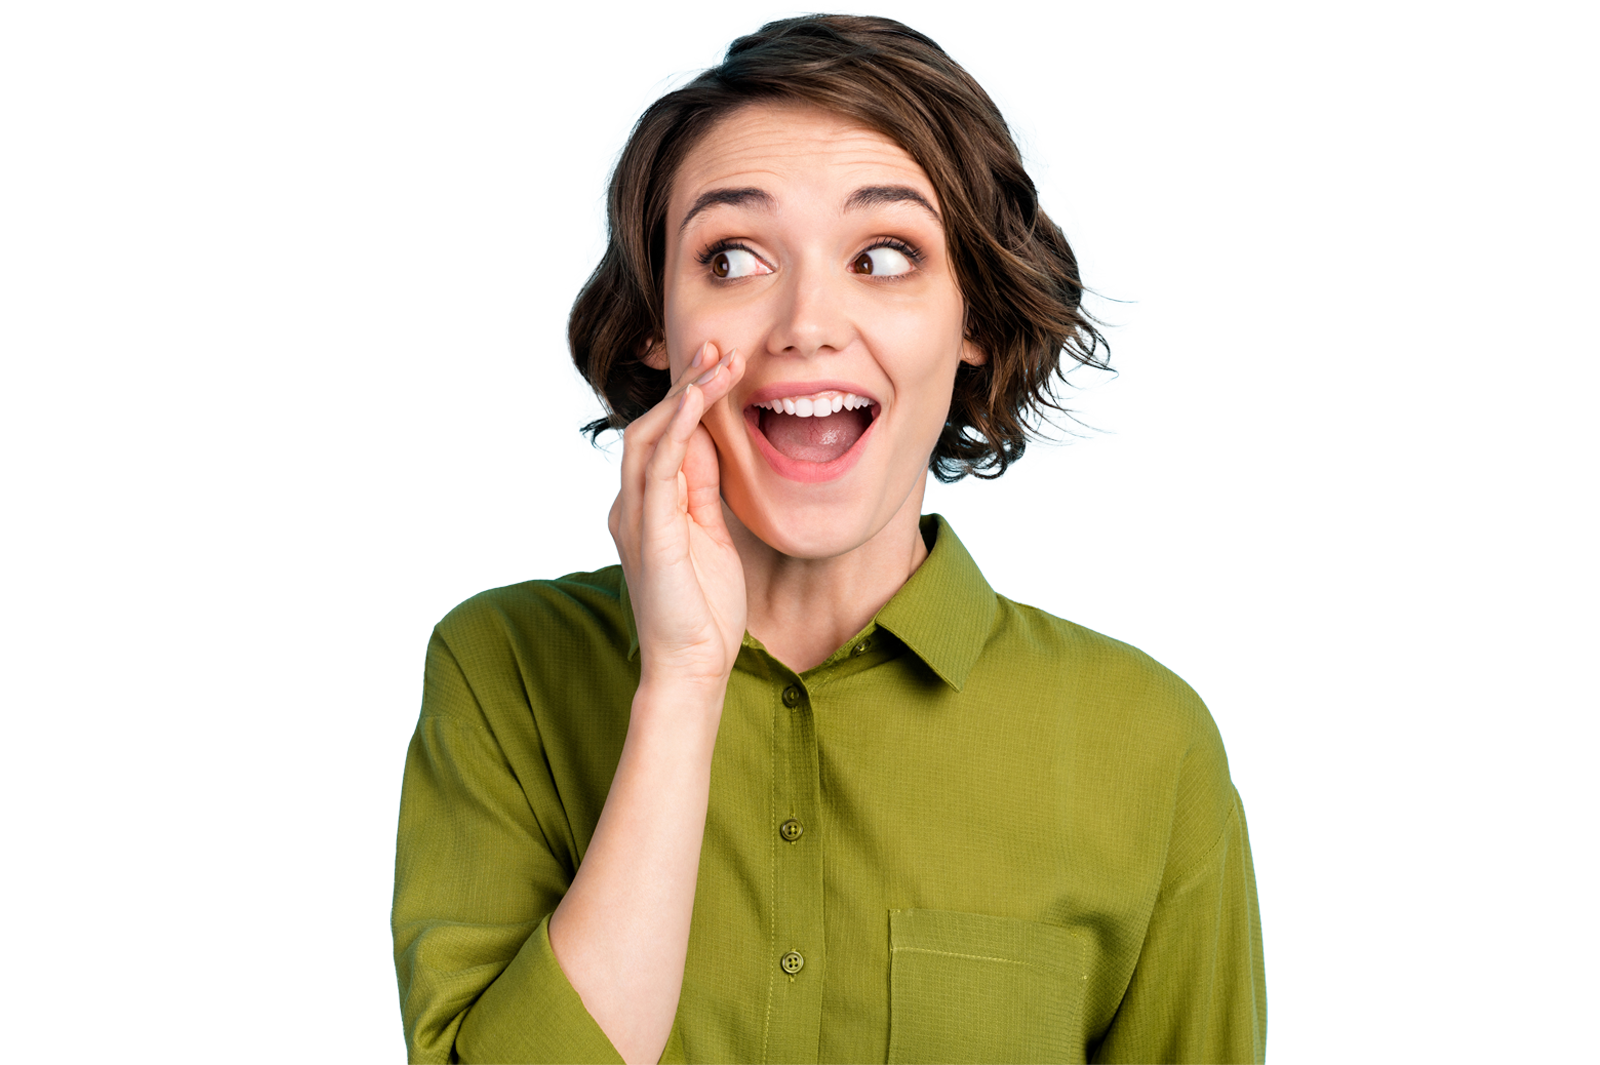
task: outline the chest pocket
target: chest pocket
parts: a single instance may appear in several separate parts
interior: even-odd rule
[[[1082,938],[1068,929],[1029,921],[950,911],[898,910],[890,911],[891,969],[890,1063],[1083,1062],[1081,1014],[1085,975]]]

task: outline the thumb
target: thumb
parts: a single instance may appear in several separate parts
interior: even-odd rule
[[[721,506],[719,457],[713,440],[704,425],[696,427],[689,440],[682,468],[687,484],[687,505],[689,518],[701,528],[720,532],[724,524]]]

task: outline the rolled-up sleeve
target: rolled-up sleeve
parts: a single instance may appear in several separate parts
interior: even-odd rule
[[[1236,790],[1226,784],[1231,800],[1222,832],[1195,862],[1174,873],[1163,883],[1153,909],[1136,968],[1113,1021],[1093,1058],[1101,1062],[1263,1062],[1266,1037],[1266,994],[1261,927],[1246,820]]]
[[[487,1061],[621,1061],[586,1009],[550,950],[548,919],[570,883],[572,872],[553,850],[528,795],[486,722],[469,681],[443,638],[436,632],[429,646],[422,713],[407,756],[400,811],[392,924],[408,1059],[414,1062]]]

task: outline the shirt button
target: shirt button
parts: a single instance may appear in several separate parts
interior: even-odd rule
[[[782,701],[786,707],[793,708],[800,702],[802,693],[797,686],[788,686],[782,694]]]
[[[858,657],[866,653],[870,648],[870,640],[863,639],[852,648],[851,655],[854,657]]]
[[[784,972],[792,976],[800,972],[804,965],[804,958],[799,952],[791,951],[781,957],[780,966]]]
[[[802,825],[798,820],[792,818],[784,821],[780,826],[779,830],[781,837],[788,842],[795,842],[802,836],[804,829]]]

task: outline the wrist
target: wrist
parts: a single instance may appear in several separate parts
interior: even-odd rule
[[[707,721],[713,728],[719,722],[726,694],[727,676],[706,678],[674,676],[643,676],[632,700],[633,716],[666,717],[684,722]]]
[[[637,691],[649,693],[652,697],[674,702],[715,701],[720,708],[731,674],[732,662],[708,660],[704,657],[677,656],[654,653],[646,647],[640,654],[640,679]]]

